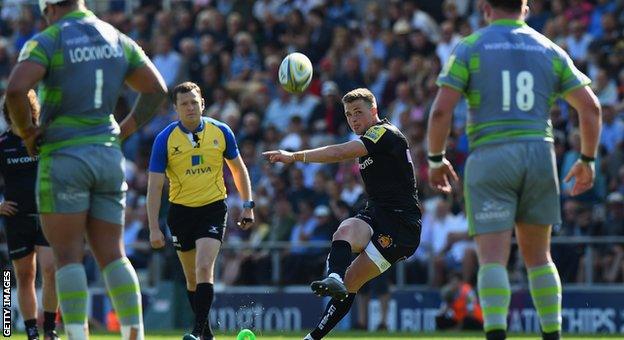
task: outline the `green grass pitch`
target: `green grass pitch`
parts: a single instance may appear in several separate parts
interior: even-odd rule
[[[468,332],[459,333],[449,332],[421,333],[398,333],[376,332],[349,331],[351,332],[332,332],[324,339],[331,340],[342,340],[359,339],[363,340],[402,339],[433,339],[437,340],[444,339],[483,340],[484,338],[480,333]],[[256,333],[256,340],[291,340],[302,339],[305,333],[301,332],[273,332],[267,333],[260,332]],[[154,332],[148,332],[145,337],[146,340],[170,340],[181,339],[184,331],[178,331]],[[624,339],[624,335],[564,335],[563,339],[567,340],[588,339]],[[119,334],[105,333],[96,333],[91,335],[90,340],[107,340],[120,339]],[[541,337],[536,334],[510,334],[508,339],[540,339]],[[236,340],[236,334],[232,333],[225,334],[217,334],[216,340]],[[20,338],[26,338],[21,334],[14,333],[13,336]],[[62,339],[66,338],[61,334]]]

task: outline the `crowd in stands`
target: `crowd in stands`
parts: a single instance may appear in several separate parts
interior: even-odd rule
[[[474,281],[477,265],[473,242],[469,239],[460,183],[453,195],[439,196],[428,187],[425,132],[429,108],[436,90],[436,78],[458,41],[485,25],[480,9],[481,0],[405,1],[295,0],[205,0],[165,1],[143,0],[139,1],[87,1],[98,15],[137,41],[158,68],[169,87],[188,79],[200,85],[207,105],[205,114],[227,123],[236,134],[239,149],[250,173],[256,204],[256,226],[246,233],[235,226],[241,204],[231,178],[227,176],[229,217],[225,243],[258,245],[265,241],[288,241],[293,247],[283,251],[279,284],[304,284],[322,275],[326,250],[301,247],[302,241],[328,241],[340,222],[362,206],[366,199],[356,161],[327,165],[299,163],[293,166],[271,165],[261,157],[261,151],[276,149],[298,150],[355,139],[344,118],[341,96],[355,87],[369,87],[376,96],[381,116],[399,127],[409,140],[423,209],[422,243],[416,254],[407,260],[407,282],[441,286],[452,276],[460,272],[465,281]],[[567,50],[578,67],[592,79],[592,86],[603,108],[603,127],[594,189],[578,197],[570,197],[571,183],[561,183],[563,224],[553,227],[553,236],[624,235],[624,0],[531,0],[528,24]],[[177,118],[170,103],[161,107],[155,118],[124,143],[129,187],[125,237],[129,257],[138,269],[146,269],[151,264],[145,209],[148,161],[153,140],[159,131]],[[45,27],[34,6],[18,0],[5,0],[0,13],[0,89],[1,93],[23,42]],[[268,250],[224,252],[217,275],[225,284],[271,284],[272,259]],[[579,156],[580,142],[578,113],[560,99],[551,110],[559,175],[564,176]],[[307,92],[295,95],[283,91],[277,82],[277,70],[284,55],[297,51],[308,55],[314,66],[314,78]],[[595,282],[624,282],[624,244],[597,245],[593,265]],[[584,282],[585,245],[553,245],[553,254],[564,283]],[[461,171],[469,152],[465,128],[468,107],[464,104],[456,109],[447,155],[457,170]],[[171,246],[161,273],[166,277],[182,277]],[[121,96],[115,114],[121,120],[128,112],[135,98],[129,90]],[[509,267],[515,269],[510,276],[514,283],[525,283],[523,267],[515,250]],[[125,8],[135,2],[136,8]]]

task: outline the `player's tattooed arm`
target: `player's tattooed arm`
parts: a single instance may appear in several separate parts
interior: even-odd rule
[[[150,120],[155,115],[156,111],[166,98],[167,90],[165,83],[162,77],[151,62],[147,62],[145,65],[137,69],[126,78],[126,83],[133,89],[140,93],[131,112],[120,124],[121,129],[120,138],[123,140],[140,128],[144,124]]]

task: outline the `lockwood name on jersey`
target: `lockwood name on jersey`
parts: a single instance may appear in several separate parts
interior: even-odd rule
[[[79,47],[69,50],[69,55],[71,63],[87,62],[87,61],[108,59],[115,58],[119,58],[123,56],[123,50],[122,46],[100,45],[98,46]]]
[[[26,157],[21,157],[7,158],[7,164],[11,165],[14,164],[24,164],[32,162],[36,162],[38,158],[36,155],[36,157],[32,157],[24,156]]]

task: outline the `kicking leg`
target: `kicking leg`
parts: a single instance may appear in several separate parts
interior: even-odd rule
[[[351,256],[352,252],[358,253],[362,252],[369,242],[372,235],[372,229],[368,223],[356,218],[349,218],[341,223],[341,225],[333,235],[331,249],[327,260],[328,266],[328,277],[323,280],[315,281],[311,284],[311,288],[314,293],[320,296],[331,296],[338,299],[346,299],[348,292],[343,281],[347,269],[351,263]]]
[[[314,340],[321,339],[331,331],[336,325],[349,311],[354,300],[356,294],[363,284],[382,273],[379,268],[370,258],[367,253],[362,252],[353,262],[346,273],[344,282],[349,293],[347,297],[341,300],[336,298],[332,298],[327,305],[322,317],[318,325],[311,333],[306,336],[305,340]]]

